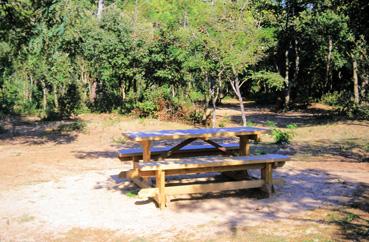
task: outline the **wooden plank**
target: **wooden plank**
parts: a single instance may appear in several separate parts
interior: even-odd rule
[[[146,141],[142,141],[141,143],[143,150],[143,161],[147,162],[150,161],[151,157],[151,141],[145,140]]]
[[[165,188],[167,196],[174,195],[189,194],[200,193],[217,192],[235,190],[255,188],[261,188],[266,182],[262,180],[248,180],[246,181],[227,182],[221,183],[202,184],[186,185],[170,186]],[[140,190],[138,194],[139,198],[144,198],[153,197],[157,196],[158,192],[158,188],[146,188]],[[273,184],[282,184],[284,183],[282,179],[277,179],[273,181]]]
[[[138,186],[138,187],[143,188],[152,188],[150,184],[145,181],[140,179],[141,178],[133,178],[130,180]]]
[[[166,197],[165,178],[165,171],[159,170],[157,170],[156,173],[156,187],[157,191],[156,196],[156,200],[160,209],[164,209],[166,205]]]
[[[173,147],[164,154],[164,157],[168,157],[172,155],[175,152],[179,150],[189,144],[197,139],[198,138],[191,138],[187,139],[183,141],[179,144]]]
[[[264,179],[265,183],[263,186],[263,189],[268,195],[270,197],[272,193],[272,187],[273,183],[272,174],[272,164],[266,164],[265,168],[263,169],[262,170],[262,179]]]
[[[170,157],[177,158],[213,155],[223,154],[225,153],[221,152],[216,148],[212,146],[208,145],[190,145],[182,148],[172,153]],[[123,149],[125,150],[120,150],[118,154],[118,158],[122,161],[131,161],[134,159],[142,160],[143,149]],[[170,147],[162,147],[158,148],[151,148],[151,160],[157,160],[164,157],[166,152],[170,151]],[[228,154],[224,155],[229,155],[229,153],[233,154],[237,154],[239,149],[239,144],[221,144],[226,149]]]
[[[206,184],[184,185],[166,187],[166,193],[169,197],[169,195],[173,195],[190,194],[197,193],[218,192],[232,190],[256,188],[262,187],[264,184],[264,180],[250,180],[248,181],[240,181],[234,182],[218,183]],[[156,197],[158,193],[158,188],[143,188],[138,193],[138,197],[142,199],[152,197]],[[280,179],[273,180],[273,184],[280,185],[284,184],[284,180]]]
[[[226,154],[227,154],[227,150],[226,147],[224,147],[221,145],[211,140],[207,139],[203,139],[203,141],[211,145],[221,152],[225,153]]]
[[[182,139],[191,138],[201,138],[224,137],[229,137],[247,135],[257,135],[268,132],[269,130],[264,128],[244,127],[234,127],[230,128],[218,128],[198,129],[176,130],[164,130],[156,131],[134,132],[124,132],[122,135],[133,141],[154,140]]]
[[[202,157],[181,159],[179,160],[173,159],[169,159],[164,161],[143,163],[139,164],[140,171],[146,171],[162,169],[165,170],[171,170],[191,168],[215,167],[226,166],[233,166],[251,164],[269,163],[273,163],[279,161],[284,161],[289,160],[289,157],[287,156],[276,154],[270,154],[266,155],[250,156],[228,157],[220,157],[216,156],[210,157]]]
[[[213,172],[218,172],[237,171],[241,171],[249,169],[260,169],[264,167],[265,167],[265,163],[262,163],[258,164],[251,164],[236,166],[232,166],[212,167],[199,168],[189,169],[167,170],[166,172],[167,176],[181,175],[188,174],[208,173]],[[155,171],[139,171],[139,176],[144,177],[154,177],[155,175]]]
[[[245,135],[241,136],[240,135],[239,147],[240,151],[239,151],[241,156],[246,156],[250,155],[250,149],[249,140],[248,136],[243,136]]]

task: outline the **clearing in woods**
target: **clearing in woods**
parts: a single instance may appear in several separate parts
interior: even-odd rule
[[[298,124],[292,144],[285,146],[272,145],[272,137],[267,135],[261,138],[264,143],[252,148],[252,152],[257,153],[262,149],[292,155],[292,160],[275,172],[277,177],[285,178],[286,185],[277,187],[275,196],[267,200],[256,190],[194,196],[175,197],[165,211],[159,211],[152,202],[138,199],[133,185],[116,177],[121,170],[129,167],[129,163],[123,164],[116,158],[116,151],[122,147],[131,147],[135,145],[123,139],[119,134],[123,131],[172,129],[191,128],[187,124],[146,119],[141,120],[110,114],[88,114],[79,116],[79,121],[41,122],[31,118],[14,118],[4,124],[8,132],[0,135],[0,177],[0,241],[38,241],[43,240],[66,241],[196,241],[200,240],[221,241],[301,241],[310,240],[325,241],[368,240],[369,234],[369,137],[369,122],[335,121],[327,118],[317,105],[304,112],[275,113],[269,109],[247,105],[247,118],[255,125],[267,126],[274,122],[278,128],[290,123]],[[232,102],[220,107],[218,114],[218,122],[227,126],[237,126],[240,119],[238,109]]]

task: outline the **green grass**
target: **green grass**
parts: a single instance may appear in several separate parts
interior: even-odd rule
[[[138,196],[138,190],[133,190],[135,191],[130,191],[126,193],[126,196],[130,198],[137,198]]]
[[[29,222],[35,219],[34,217],[27,214],[25,214],[21,216],[16,219],[17,222],[20,223],[24,223]]]
[[[369,143],[368,143],[364,145],[363,148],[366,152],[369,152]]]
[[[58,130],[56,131],[63,132],[84,131],[86,130],[87,125],[85,121],[78,120],[71,123],[64,124],[60,124],[57,129]]]
[[[125,137],[121,136],[117,137],[113,137],[112,142],[113,143],[119,145],[120,145],[124,144],[127,140]]]

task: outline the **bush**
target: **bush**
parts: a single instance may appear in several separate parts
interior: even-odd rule
[[[202,110],[196,109],[192,111],[191,111],[188,116],[187,120],[193,123],[194,124],[201,124],[203,120],[204,112]]]
[[[334,93],[329,93],[323,96],[321,100],[323,103],[336,107],[337,114],[340,115],[345,116],[351,119],[360,119],[369,120],[369,106],[365,105],[359,105],[355,103],[352,99],[352,95],[350,93],[346,92],[332,92]]]
[[[0,124],[0,134],[6,133],[7,131],[4,126]]]
[[[289,144],[294,136],[295,136],[295,132],[294,131],[297,127],[297,125],[295,124],[290,124],[286,126],[286,130],[283,130],[275,128],[272,131],[272,135],[274,140],[276,144]]]
[[[83,131],[85,130],[87,126],[86,122],[79,120],[71,123],[63,124],[62,124],[58,126],[57,131],[62,132],[68,132],[79,131]]]

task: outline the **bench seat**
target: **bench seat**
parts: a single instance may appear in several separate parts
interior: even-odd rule
[[[165,207],[167,203],[167,195],[173,195],[199,193],[215,192],[253,188],[262,188],[270,195],[273,189],[273,184],[283,184],[283,180],[273,179],[272,172],[273,168],[281,167],[289,160],[288,156],[277,154],[265,154],[267,155],[247,156],[225,157],[214,156],[210,157],[182,158],[183,159],[168,159],[164,161],[140,163],[134,169],[124,173],[123,177],[131,179],[135,182],[142,182],[143,187],[139,192],[139,197],[153,197],[157,202],[161,209]],[[173,186],[165,186],[165,182],[166,176],[182,174],[204,173],[213,172],[225,172],[244,171],[250,169],[261,169],[261,178],[256,180],[245,180],[228,182],[204,184],[179,185]],[[156,177],[156,187],[152,187],[148,184],[145,185],[144,181],[139,181],[138,177],[152,177]]]
[[[202,157],[182,159],[168,159],[164,161],[139,163],[137,168],[141,171],[146,171],[165,170],[188,169],[200,168],[213,167],[232,166],[247,165],[255,164],[274,163],[278,164],[283,162],[289,159],[288,156],[277,154],[268,154],[264,155],[248,156],[226,157]]]
[[[174,158],[185,157],[189,157],[207,155],[215,155],[223,153],[211,145],[204,144],[202,145],[188,145],[183,147],[179,150],[175,151],[170,157]],[[138,160],[142,160],[143,152],[142,148],[133,148],[131,149],[123,149],[118,151],[118,158],[122,161],[130,161],[135,159]],[[151,157],[153,160],[157,160],[168,152],[172,147],[152,147],[151,150]],[[237,154],[239,150],[239,144],[232,143],[230,144],[222,144],[226,151],[232,153]]]

